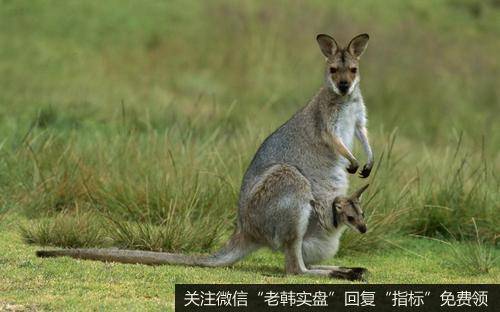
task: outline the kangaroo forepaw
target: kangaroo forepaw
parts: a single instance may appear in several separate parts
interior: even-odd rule
[[[364,165],[359,175],[359,177],[363,178],[367,178],[370,174],[372,169],[372,166]]]
[[[351,174],[355,174],[357,171],[359,167],[358,163],[356,162],[351,162],[351,164],[346,168],[347,172]]]
[[[356,267],[352,268],[341,268],[338,270],[332,270],[330,273],[330,277],[335,278],[348,280],[353,281],[366,281],[367,276],[369,272],[366,268],[359,267]]]

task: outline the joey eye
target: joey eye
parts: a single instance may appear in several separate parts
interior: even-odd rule
[[[353,67],[349,69],[351,70],[350,71],[353,73],[357,73],[357,68]]]
[[[333,74],[337,72],[339,70],[335,67],[330,67],[330,73]]]
[[[347,217],[348,222],[353,222],[354,221],[354,217],[350,216]]]

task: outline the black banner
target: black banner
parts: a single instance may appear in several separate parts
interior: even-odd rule
[[[413,285],[399,284],[283,284],[175,284],[175,305],[176,311],[311,311],[500,311],[500,285],[476,284],[419,284]]]

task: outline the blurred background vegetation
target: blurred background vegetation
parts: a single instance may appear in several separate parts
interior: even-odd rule
[[[86,246],[110,246],[175,251],[208,251],[216,248],[233,228],[241,176],[262,140],[309,100],[322,84],[323,58],[314,39],[317,33],[329,33],[342,43],[359,33],[368,32],[372,38],[361,62],[362,89],[369,113],[369,127],[378,163],[365,204],[370,215],[368,235],[350,234],[345,238],[343,251],[364,251],[383,246],[388,235],[405,233],[457,240],[478,239],[497,247],[499,235],[500,104],[499,100],[500,2],[496,0],[365,1],[143,1],[0,1],[0,210],[18,215],[26,242],[67,247]],[[352,176],[353,186],[363,182]]]

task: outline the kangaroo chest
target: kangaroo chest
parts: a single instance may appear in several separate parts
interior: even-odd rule
[[[359,103],[356,101],[352,101],[341,105],[332,119],[334,134],[339,137],[346,146],[350,149],[352,148],[356,119]]]
[[[313,178],[311,179],[313,192],[316,198],[322,201],[328,207],[335,197],[346,192],[348,187],[348,178],[345,169],[349,162],[342,156],[331,150],[331,147],[326,147],[323,152],[316,156],[318,161],[314,171]],[[353,140],[355,129],[355,125],[360,103],[354,100],[343,104],[334,112],[331,119],[332,127],[334,134],[341,139],[348,149],[352,150]]]

